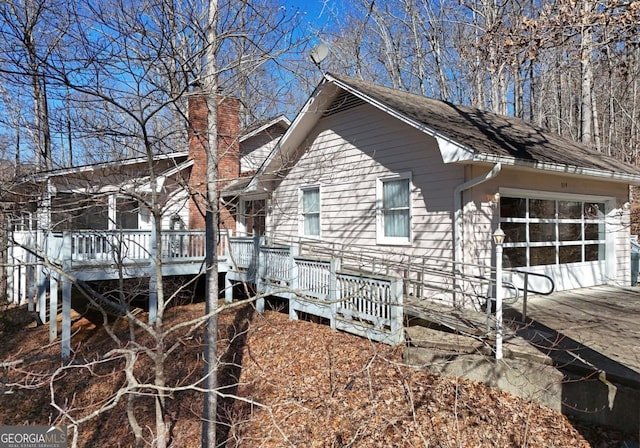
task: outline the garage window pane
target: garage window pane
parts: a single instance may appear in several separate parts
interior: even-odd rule
[[[526,199],[522,198],[515,198],[505,197],[500,199],[500,216],[506,218],[524,218],[526,215]]]
[[[559,241],[580,241],[582,238],[582,226],[580,223],[562,224],[562,223],[558,225],[559,235]]]
[[[582,219],[582,203],[573,201],[558,201],[558,217],[561,219]]]
[[[530,242],[538,242],[555,241],[555,224],[543,223],[531,223],[529,227],[530,237]]]
[[[604,217],[605,206],[604,203],[584,203],[584,219],[603,219]]]
[[[585,240],[597,240],[604,239],[604,225],[599,223],[589,223],[585,225]]]
[[[561,246],[559,249],[559,261],[562,265],[562,263],[574,263],[582,261],[582,246]]]
[[[529,199],[529,214],[530,218],[553,219],[555,218],[555,201],[551,200],[533,199]]]
[[[503,251],[503,268],[511,268],[522,267],[527,266],[526,252],[526,248],[522,247],[505,247]]]
[[[585,261],[596,261],[605,259],[605,245],[601,244],[590,244],[585,246]]]
[[[501,228],[505,233],[505,242],[509,243],[516,242],[526,242],[526,223],[508,223],[506,222],[501,224]]]
[[[543,265],[548,265],[556,263],[556,254],[555,247],[531,247],[530,250],[530,266]]]

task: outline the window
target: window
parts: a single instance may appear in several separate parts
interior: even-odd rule
[[[605,203],[588,201],[503,197],[500,200],[500,225],[505,234],[504,255],[509,261],[511,267],[521,267],[597,261],[605,259],[606,244],[605,227]]]
[[[116,225],[118,229],[139,229],[138,220],[138,214],[139,206],[137,201],[135,200],[123,197],[116,197]]]
[[[319,187],[308,187],[301,190],[300,210],[301,218],[301,234],[305,236],[312,236],[316,237],[320,236],[320,191]]]
[[[106,230],[108,227],[108,197],[100,195],[93,195],[78,193],[63,193],[58,194],[52,198],[51,213],[51,226],[54,231],[77,230]]]
[[[385,244],[407,244],[411,242],[411,182],[410,175],[406,174],[388,178],[383,178],[378,180],[377,194],[377,227],[378,243]]]

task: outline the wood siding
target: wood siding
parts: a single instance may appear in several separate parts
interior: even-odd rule
[[[240,167],[241,173],[251,172],[259,169],[265,160],[273,150],[279,139],[267,134],[262,134],[247,141],[241,143],[241,169]]]
[[[278,235],[299,236],[298,206],[299,188],[306,186],[319,186],[321,194],[321,240],[356,246],[376,247],[386,250],[419,255],[452,258],[451,226],[454,188],[463,181],[463,167],[443,164],[435,140],[368,105],[363,105],[323,118],[307,138],[307,149],[275,190],[273,197],[270,231]],[[408,246],[378,245],[376,241],[376,184],[378,178],[411,172],[412,184],[412,244]]]
[[[475,187],[472,192],[465,195],[465,227],[463,237],[463,249],[465,261],[476,260],[479,264],[494,263],[492,233],[498,227],[499,207],[489,200],[502,188],[517,189],[556,195],[561,199],[563,195],[577,195],[585,197],[611,198],[611,208],[607,210],[607,244],[611,249],[607,251],[608,261],[606,283],[626,286],[630,285],[630,236],[629,213],[623,206],[629,199],[629,190],[626,184],[563,175],[549,174],[539,171],[527,171],[517,170],[505,166],[497,177]],[[471,177],[481,176],[486,170],[475,166],[471,171]]]

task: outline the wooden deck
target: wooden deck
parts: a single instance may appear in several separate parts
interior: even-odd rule
[[[453,306],[441,298],[454,293],[442,285],[455,285],[457,295],[463,281],[452,281],[448,271],[442,271],[443,280],[434,287],[425,271],[425,262],[419,264],[421,271],[412,272],[405,265],[393,276],[387,264],[384,276],[375,274],[381,265],[379,260],[370,261],[369,272],[362,256],[357,257],[357,265],[350,265],[344,255],[339,258],[302,252],[300,246],[267,245],[262,238],[232,237],[222,233],[219,242],[219,270],[226,273],[226,299],[233,301],[233,282],[251,282],[260,296],[258,307],[263,306],[265,297],[271,294],[288,300],[291,317],[295,319],[301,312],[327,319],[332,327],[390,344],[403,343],[405,319],[409,316],[425,319],[474,338],[490,336],[493,316]],[[514,334],[529,341],[543,353],[555,359],[557,365],[571,365],[590,371],[604,371],[615,377],[640,384],[640,288],[619,288],[603,286],[528,298],[527,323],[519,323],[521,306],[518,302],[507,310]],[[8,250],[13,265],[9,285],[18,304],[26,297],[37,297],[38,312],[45,321],[48,294],[49,308],[56,310],[60,291],[63,298],[63,324],[68,317],[64,304],[70,289],[62,273],[84,281],[111,279],[119,276],[142,277],[150,275],[152,242],[150,233],[141,231],[111,232],[92,231],[49,235],[47,239],[32,233],[16,233],[16,244]],[[201,272],[204,256],[204,231],[167,231],[162,239],[162,275],[194,275]],[[468,289],[479,292],[476,298],[482,301],[492,280],[478,276]],[[52,340],[57,337],[57,322],[51,329]],[[63,333],[63,346],[69,342]]]
[[[527,306],[527,322],[521,322],[522,303],[516,303],[506,315],[513,320],[511,325],[519,335],[553,358],[556,365],[564,366],[585,374],[605,372],[608,379],[640,387],[640,287],[599,286],[587,288],[556,292],[547,297],[539,296],[531,296]]]
[[[452,280],[449,270],[442,270],[442,280],[434,286],[431,281],[435,271],[425,274],[425,263],[413,263],[422,270],[413,272],[405,264],[394,274],[387,265],[384,271],[389,275],[377,275],[381,260],[373,260],[368,267],[361,256],[357,256],[357,265],[349,265],[347,256],[338,258],[303,252],[299,246],[268,245],[260,238],[222,236],[219,241],[219,270],[226,273],[226,299],[232,301],[233,282],[250,282],[260,295],[258,307],[263,306],[265,296],[274,295],[288,300],[291,317],[296,319],[302,312],[327,319],[332,327],[390,344],[404,342],[404,323],[408,316],[424,319],[472,337],[491,337],[492,316],[452,305],[442,298],[455,294],[446,285],[456,286],[456,295],[469,279]],[[97,232],[93,231],[49,235],[46,239],[30,233],[16,235],[20,243],[9,249],[13,264],[9,285],[17,303],[35,296],[42,321],[47,317],[47,307],[57,310],[58,294],[69,294],[63,274],[69,274],[75,279],[86,281],[112,279],[122,275],[126,277],[143,277],[151,275],[151,233],[139,231],[115,232]],[[585,346],[623,368],[616,374],[634,379],[640,369],[640,330],[634,325],[640,316],[640,289],[600,287],[554,294],[550,297],[532,296],[528,304],[528,323],[514,328],[517,334],[538,345],[548,338],[559,347],[558,341],[575,343],[571,350],[555,351],[570,356],[557,362],[586,358]],[[203,231],[167,231],[162,238],[162,275],[195,275],[202,271],[205,241]],[[485,300],[492,281],[490,276],[476,276],[467,289],[473,291],[478,302]],[[517,304],[512,309],[511,319],[516,322],[519,308]],[[552,343],[545,350],[553,352]],[[53,328],[52,338],[58,337]]]

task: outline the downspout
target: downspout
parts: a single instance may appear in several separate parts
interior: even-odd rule
[[[462,227],[462,196],[463,192],[495,177],[500,173],[502,167],[501,163],[497,163],[489,172],[484,175],[477,177],[457,186],[454,191],[454,215],[453,230],[454,258],[453,274],[454,272],[454,293],[453,300],[454,306],[457,305],[456,296],[457,286],[458,282],[457,275],[463,271],[462,266],[462,262],[463,256],[461,243],[463,230]]]

